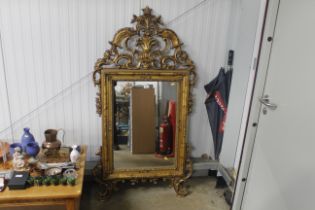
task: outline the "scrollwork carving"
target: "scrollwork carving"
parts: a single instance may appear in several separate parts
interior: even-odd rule
[[[93,80],[95,85],[101,87],[100,74],[103,69],[108,68],[113,68],[135,70],[143,70],[147,69],[154,70],[168,70],[185,69],[191,72],[191,80],[190,84],[193,85],[195,80],[194,64],[187,53],[182,48],[182,43],[176,33],[172,30],[164,27],[160,16],[156,16],[152,14],[152,9],[148,7],[143,9],[143,15],[138,16],[134,15],[131,23],[135,23],[135,27],[128,27],[118,30],[115,34],[113,40],[109,42],[111,46],[110,49],[106,50],[102,58],[98,59],[94,67]],[[97,112],[100,116],[102,112],[101,102],[101,98],[98,94],[96,104]],[[189,111],[191,109],[192,102],[190,103]]]

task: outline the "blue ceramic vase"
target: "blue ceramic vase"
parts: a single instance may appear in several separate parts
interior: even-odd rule
[[[28,128],[24,128],[24,132],[21,138],[21,142],[23,149],[24,152],[26,152],[26,147],[28,143],[29,143],[35,142],[34,136],[30,133],[30,129]]]
[[[30,156],[34,157],[35,158],[39,152],[40,150],[40,148],[37,142],[31,142],[27,144],[26,147],[26,152],[25,150],[26,154],[28,154]]]

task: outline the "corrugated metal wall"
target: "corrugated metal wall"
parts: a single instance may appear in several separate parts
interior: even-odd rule
[[[165,23],[177,33],[184,43],[187,50],[197,65],[198,83],[194,90],[195,98],[194,112],[190,118],[189,139],[193,146],[193,156],[199,156],[203,153],[212,153],[212,141],[207,117],[203,102],[206,95],[202,86],[215,76],[220,66],[225,63],[227,51],[226,47],[230,13],[232,0],[141,0],[16,0],[1,0],[0,5],[0,33],[1,37],[0,70],[0,138],[10,141],[19,141],[23,127],[29,126],[37,141],[41,142],[44,138],[43,131],[48,128],[62,128],[66,129],[65,144],[89,144],[89,160],[95,159],[94,153],[101,144],[101,122],[95,111],[95,89],[91,79],[94,63],[109,46],[108,41],[112,39],[114,32],[122,27],[129,26],[133,14],[140,14],[140,9],[148,5],[154,9],[156,13],[161,14]]]

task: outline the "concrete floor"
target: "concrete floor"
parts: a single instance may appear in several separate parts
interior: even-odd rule
[[[177,197],[173,188],[169,187],[167,183],[162,182],[157,185],[147,184],[141,184],[134,186],[127,184],[121,187],[119,191],[115,192],[109,200],[102,202],[97,199],[98,186],[89,182],[85,182],[81,205],[81,210],[87,210],[91,209],[96,210],[171,210],[229,210],[229,206],[225,201],[223,194],[225,189],[215,189],[216,179],[212,177],[200,177],[198,178],[193,178],[189,180],[187,185],[191,193],[185,197]]]

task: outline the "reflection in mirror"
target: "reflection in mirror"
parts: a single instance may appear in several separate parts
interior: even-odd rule
[[[177,82],[163,81],[115,81],[113,86],[113,101],[115,101],[113,108],[115,115],[113,132],[114,158],[114,169],[132,169],[147,168],[174,167],[175,163],[176,133],[176,106],[178,98],[178,86]]]

